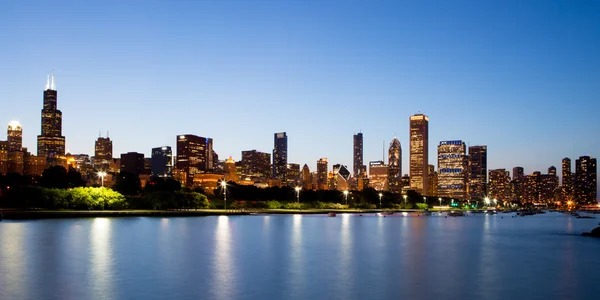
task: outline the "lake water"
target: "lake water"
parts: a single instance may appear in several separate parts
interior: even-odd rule
[[[541,215],[513,218],[509,214],[468,216],[460,218],[422,217],[339,215],[335,218],[318,215],[291,215],[167,218],[98,218],[0,222],[0,299],[344,299],[510,299],[600,299],[600,239],[581,237],[580,233],[594,229],[600,219],[580,219],[556,213]]]

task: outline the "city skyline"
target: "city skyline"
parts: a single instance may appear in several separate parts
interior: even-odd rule
[[[23,147],[34,150],[41,125],[39,116],[45,75],[55,69],[59,108],[63,113],[63,134],[68,152],[92,154],[97,131],[111,131],[115,157],[123,153],[138,152],[150,157],[151,148],[166,145],[176,148],[176,135],[189,134],[214,138],[214,149],[222,160],[231,156],[239,162],[243,150],[255,149],[269,154],[273,148],[271,134],[286,131],[289,137],[288,161],[316,169],[317,158],[327,157],[330,164],[352,165],[352,133],[364,133],[364,163],[381,159],[382,141],[388,144],[396,136],[405,152],[402,157],[403,173],[408,173],[408,117],[420,112],[429,116],[429,164],[435,164],[437,142],[459,139],[470,145],[488,145],[489,170],[523,166],[527,175],[554,166],[560,169],[563,156],[574,160],[581,156],[599,157],[600,141],[589,137],[600,124],[596,116],[600,61],[592,54],[599,48],[598,3],[577,3],[569,5],[566,13],[559,14],[552,9],[557,5],[525,4],[515,7],[514,3],[482,5],[468,14],[450,7],[446,15],[428,11],[425,4],[394,4],[383,1],[368,8],[362,24],[380,34],[369,34],[357,27],[352,33],[341,30],[360,14],[357,9],[339,9],[335,0],[316,11],[314,27],[305,28],[311,37],[299,31],[302,20],[315,12],[315,3],[253,4],[246,19],[237,21],[228,4],[214,4],[214,18],[192,9],[205,18],[199,19],[186,8],[206,8],[208,4],[179,3],[165,8],[181,20],[167,26],[163,17],[152,23],[149,17],[158,16],[163,4],[150,4],[131,16],[139,25],[128,25],[129,16],[112,6],[96,7],[99,15],[123,29],[110,38],[98,25],[103,22],[93,18],[74,29],[70,21],[91,6],[67,6],[59,1],[50,7],[33,7],[11,2],[1,14],[0,24],[9,29],[8,38],[16,41],[1,51],[0,60],[6,67],[0,78],[6,100],[20,104],[3,107],[0,122],[20,121],[23,131]],[[216,25],[220,20],[225,23],[223,32],[207,30],[206,39],[221,47],[203,50],[197,29],[188,29],[186,39],[174,33],[186,23]],[[395,23],[412,28],[424,25],[423,16],[440,19],[448,31],[440,25],[395,34],[388,25]],[[250,38],[257,37],[257,42],[233,40],[239,24],[245,24]],[[290,45],[278,44],[282,37],[274,25],[281,23],[290,31]],[[282,114],[271,114],[269,107],[283,101],[287,104]],[[172,45],[152,51],[149,46],[163,38]],[[65,21],[48,24],[42,16],[50,13]],[[296,16],[287,22],[280,20],[290,13],[287,8],[298,8]],[[391,9],[406,6],[415,16],[402,19],[406,12]],[[397,11],[380,20],[373,15],[383,11]],[[189,58],[199,50],[198,58],[190,63],[175,57]],[[471,40],[461,39],[458,29],[466,29]],[[447,51],[434,52],[436,44],[448,45]],[[510,17],[512,21],[500,28],[496,23]],[[323,24],[329,24],[321,35],[315,34]],[[480,43],[447,43],[455,39]],[[93,47],[100,44],[107,54],[100,53]],[[140,59],[126,60],[136,53],[143,54]],[[279,66],[289,57],[294,59],[283,68]],[[401,45],[409,45],[403,50],[389,50]],[[564,107],[571,108],[572,114],[564,115]],[[491,21],[474,17],[478,12]],[[80,52],[72,53],[68,46],[74,46]],[[249,45],[249,51],[233,49]],[[154,120],[167,121],[152,127]],[[31,45],[40,43],[46,46],[40,49]],[[199,68],[209,60],[219,61]],[[41,29],[51,27],[51,35]],[[539,37],[529,42],[530,34]],[[216,49],[227,49],[223,55]],[[133,41],[122,40],[130,35]]]

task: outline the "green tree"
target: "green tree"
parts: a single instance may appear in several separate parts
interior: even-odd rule
[[[119,192],[124,195],[136,195],[140,194],[141,190],[141,182],[138,175],[129,172],[121,171],[117,176],[113,189]]]

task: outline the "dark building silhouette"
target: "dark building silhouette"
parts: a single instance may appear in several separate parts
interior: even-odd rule
[[[428,119],[427,115],[417,114],[410,117],[410,159],[409,174],[411,182],[410,187],[417,192],[424,195],[427,195],[429,191],[428,184],[429,183],[428,176]],[[438,182],[441,178],[441,172],[438,166]],[[438,193],[442,192],[438,188]]]
[[[356,177],[361,173],[361,169],[363,165],[363,135],[360,131],[359,133],[354,135],[353,138],[353,173],[354,177]]]
[[[263,179],[267,179],[270,178],[271,172],[271,154],[262,152],[255,150],[250,150],[248,151],[242,151],[242,155],[241,166],[243,176],[251,177],[255,177]]]
[[[573,188],[574,180],[572,172],[571,162],[571,158],[563,158],[562,163],[562,192],[565,199],[567,201],[571,200],[573,197]]]
[[[200,174],[212,171],[213,165],[214,164],[212,146],[213,148],[213,141],[212,139],[189,134],[185,135],[179,135],[177,138],[177,153],[176,168],[183,173],[181,180],[183,185],[190,186],[193,184],[193,179],[195,174]]]
[[[576,160],[575,190],[575,200],[581,204],[589,204],[597,202],[597,160],[588,156],[583,156]]]
[[[273,178],[281,180],[282,184],[286,182],[287,166],[287,159],[288,155],[287,153],[288,149],[287,136],[285,131],[280,133],[275,133],[274,136],[273,162],[272,167],[272,176]]]
[[[161,147],[157,147],[152,149],[151,163],[152,176],[161,177],[172,177],[172,170],[173,166],[172,161],[172,150],[170,146],[165,146]]]
[[[95,142],[95,152],[94,159],[97,161],[109,161],[113,159],[113,144],[110,138],[109,137],[103,138],[104,137],[99,137]]]
[[[468,189],[470,198],[483,198],[487,193],[486,185],[487,181],[487,146],[470,146],[468,149]]]
[[[513,168],[513,180],[517,180],[522,179],[525,177],[524,170],[524,168],[518,166]]]
[[[129,153],[121,154],[120,159],[120,172],[128,172],[137,175],[143,174],[145,166],[144,154],[135,152],[127,152]]]
[[[388,188],[390,192],[397,193],[401,192],[402,156],[401,144],[397,138],[394,138],[390,144],[388,152]]]
[[[62,134],[62,112],[57,109],[57,93],[54,78],[54,74],[52,74],[51,81],[48,78],[43,96],[43,108],[41,114],[41,135],[38,136],[37,141],[37,155],[40,156],[45,157],[50,165],[60,164],[64,160],[65,154],[65,138]]]

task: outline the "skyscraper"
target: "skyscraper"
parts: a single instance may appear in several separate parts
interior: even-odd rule
[[[232,157],[229,157],[224,163],[224,169],[225,181],[229,181],[238,182],[237,172],[236,168],[236,164]]]
[[[287,156],[287,136],[285,131],[280,133],[275,133],[274,136],[273,162],[272,169],[273,169],[272,174],[273,178],[281,180],[282,184],[286,182]]]
[[[300,182],[300,164],[288,163],[286,167],[286,181],[285,183],[287,186],[294,187],[298,186]]]
[[[486,187],[487,179],[487,146],[470,146],[468,156],[468,186],[469,194],[470,198],[478,197],[479,198],[483,198],[487,193]]]
[[[7,135],[8,148],[8,152],[18,151],[22,151],[22,128],[18,121],[11,121],[8,126]]]
[[[460,140],[456,140],[452,141],[441,141],[438,147],[438,196],[451,198],[466,199],[467,164],[466,151],[465,143]]]
[[[95,152],[94,159],[100,161],[109,161],[113,159],[113,144],[109,137],[103,138],[104,137],[99,137],[95,142]]]
[[[192,186],[194,175],[197,174],[205,173],[212,170],[213,162],[212,139],[189,134],[185,135],[179,135],[177,138],[177,154],[176,167],[178,171],[183,172],[182,183],[187,186]]]
[[[428,192],[428,172],[427,168],[428,164],[428,116],[421,114],[417,114],[410,117],[410,171],[411,189],[426,196]]]
[[[361,168],[363,165],[363,135],[360,131],[359,133],[354,135],[353,152],[353,177],[357,177],[360,173],[361,172]]]
[[[431,196],[438,196],[438,174],[435,170],[435,166],[430,164],[428,166],[428,189],[429,187],[428,195]]]
[[[303,189],[308,190],[312,190],[312,175],[308,166],[305,164],[302,169],[302,181]]]
[[[513,180],[518,180],[523,179],[524,175],[524,168],[518,166],[513,168]]]
[[[369,186],[373,188],[378,191],[388,191],[388,166],[382,161],[370,161],[369,164]]]
[[[488,194],[490,198],[495,198],[499,200],[506,201],[511,201],[512,192],[512,188],[510,182],[510,176],[509,172],[504,169],[489,170],[489,192]]]
[[[571,165],[571,161],[570,159],[565,157],[562,161],[562,191],[566,201],[570,200],[573,196],[573,178]]]
[[[597,160],[588,156],[583,156],[576,160],[575,190],[575,200],[581,204],[597,203]]]
[[[172,177],[173,159],[172,154],[172,150],[170,146],[164,146],[162,147],[152,148],[151,164],[151,168],[152,176],[161,177]]]
[[[271,172],[271,154],[262,152],[255,150],[250,150],[248,151],[242,151],[242,158],[241,162],[242,174],[249,177],[257,177],[262,179],[266,179],[270,178]]]
[[[328,186],[328,181],[327,183],[328,175],[328,162],[327,158],[322,158],[317,161],[317,189],[320,190],[326,190]]]
[[[389,191],[396,193],[400,193],[401,189],[402,164],[401,157],[402,153],[400,141],[395,137],[390,144],[388,152],[388,181]]]
[[[57,93],[54,78],[54,73],[52,73],[51,82],[49,77],[48,78],[43,96],[43,108],[41,114],[41,135],[38,136],[37,155],[46,158],[50,165],[59,164],[64,160],[65,152],[65,138],[62,134],[62,112],[57,109]]]
[[[120,155],[120,168],[121,172],[126,172],[131,173],[137,175],[141,175],[144,170],[145,163],[144,158],[144,154],[135,152],[128,152]]]

